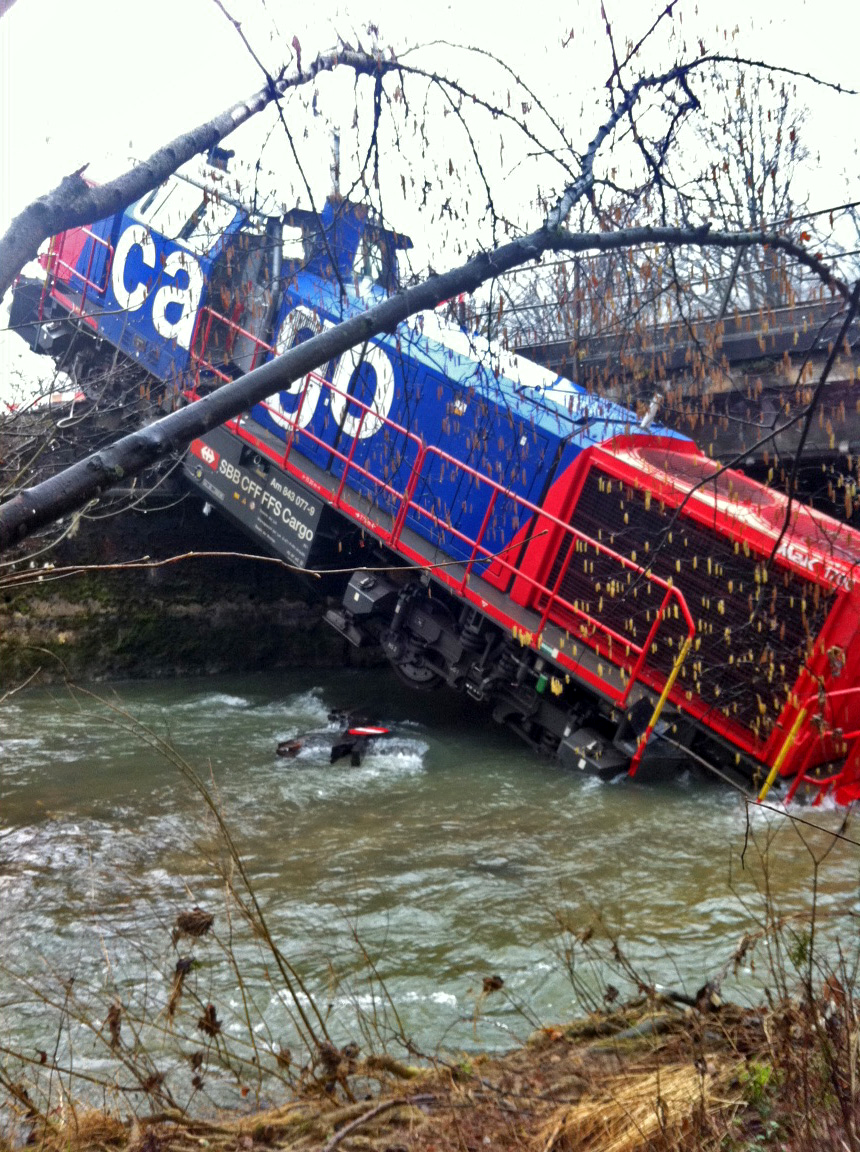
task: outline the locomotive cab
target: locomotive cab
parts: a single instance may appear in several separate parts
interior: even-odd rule
[[[376,289],[390,294],[399,288],[397,252],[411,248],[413,242],[407,237],[385,228],[369,208],[334,195],[329,198],[320,214],[296,208],[284,215],[284,224],[300,234],[302,247],[302,270],[325,280],[351,284],[357,288],[367,281]]]
[[[290,293],[313,304],[327,286],[339,282],[342,293],[352,292],[357,296],[396,291],[399,282],[396,252],[412,247],[412,240],[382,227],[368,208],[331,196],[320,213],[294,208],[280,217],[249,214],[218,251],[212,269],[207,299],[199,319],[191,355],[197,388],[207,388],[248,372],[271,356],[286,350],[284,318],[291,309]],[[295,343],[294,325],[287,325],[287,336]]]
[[[74,344],[78,364],[96,361],[96,346],[76,339],[78,333],[106,340],[161,379],[204,390],[241,375],[277,353],[286,289],[291,288],[312,302],[326,284],[339,283],[342,293],[358,297],[395,291],[399,284],[397,253],[413,246],[410,239],[385,227],[371,209],[332,195],[319,214],[298,208],[277,217],[253,212],[227,196],[211,171],[203,178],[177,174],[117,215],[59,234],[40,258],[45,278],[20,280],[15,292],[12,318],[36,350],[60,357]]]
[[[59,358],[70,352],[65,364],[83,381],[92,370],[109,371],[113,353],[101,355],[102,341],[119,349],[158,380],[177,382],[186,371],[199,307],[207,295],[213,267],[247,219],[247,211],[206,182],[178,174],[116,215],[58,234],[39,258],[44,276],[19,279],[13,296],[13,320],[24,326],[34,349]]]

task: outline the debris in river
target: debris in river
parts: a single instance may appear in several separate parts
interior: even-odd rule
[[[174,946],[183,935],[195,938],[200,938],[208,933],[214,922],[214,915],[205,912],[197,905],[190,911],[182,912],[177,915],[172,933],[172,939]]]
[[[330,748],[329,764],[333,764],[342,759],[349,757],[352,766],[356,767],[360,765],[371,741],[380,737],[391,735],[389,728],[380,725],[366,714],[355,709],[334,709],[328,712],[328,720],[343,725],[342,730]],[[276,756],[293,760],[302,751],[313,751],[320,738],[318,734],[308,733],[302,736],[289,738],[280,741],[276,747]],[[329,737],[325,735],[321,738],[327,743]]]
[[[197,1027],[207,1035],[214,1038],[221,1030],[221,1023],[217,1016],[217,1012],[213,1003],[209,1002],[206,1006],[202,1015],[197,1022]]]
[[[359,767],[363,757],[368,749],[370,741],[379,737],[390,735],[390,729],[381,726],[371,725],[363,725],[348,728],[339,736],[337,742],[333,745],[330,756],[330,763],[334,764],[337,760],[350,756],[351,767]]]

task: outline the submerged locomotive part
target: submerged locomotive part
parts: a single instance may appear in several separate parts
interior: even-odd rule
[[[330,764],[334,763],[349,756],[351,767],[359,767],[372,742],[390,735],[390,730],[386,727],[375,725],[364,725],[349,728],[342,732],[332,747],[330,755]]]
[[[696,763],[765,791],[777,779],[846,802],[860,797],[860,595],[855,576],[860,533],[711,461],[689,440],[653,423],[643,429],[631,413],[463,331],[437,313],[427,313],[326,365],[191,444],[184,471],[194,490],[260,544],[298,568],[355,570],[329,620],[353,645],[379,644],[400,677],[418,689],[448,686],[488,708],[532,747],[583,773],[657,773]],[[397,287],[397,252],[411,244],[362,207],[333,197],[320,215],[296,211],[268,219],[178,176],[121,214],[60,236],[45,258],[46,284],[19,283],[15,304],[37,347],[56,356],[68,332],[118,350],[188,402],[350,315]]]
[[[360,767],[365,755],[377,741],[394,735],[389,728],[378,724],[371,724],[366,718],[347,713],[330,713],[329,720],[342,720],[347,724],[332,743],[328,736],[322,737],[317,732],[293,737],[280,741],[276,747],[276,756],[294,761],[302,752],[318,750],[320,743],[328,744],[328,763],[333,765],[344,759],[349,758],[351,767]]]

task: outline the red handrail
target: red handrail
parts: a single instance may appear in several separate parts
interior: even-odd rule
[[[39,306],[39,320],[43,320],[45,296],[48,292],[62,299],[62,303],[75,315],[83,316],[89,289],[102,296],[106,289],[114,255],[114,250],[110,242],[99,236],[86,227],[74,230],[81,233],[92,243],[85,273],[78,272],[74,265],[63,259],[66,244],[69,236],[69,232],[63,232],[53,237],[50,243],[45,264],[46,275]],[[79,302],[69,298],[64,294],[60,295],[57,285],[59,278],[57,269],[62,269],[69,273],[68,280],[73,277],[83,283],[81,298]],[[91,279],[92,267],[95,256],[97,243],[107,250],[104,272],[101,285]]]
[[[786,796],[786,802],[791,801],[802,781],[819,788],[821,798],[827,793],[848,770],[853,759],[857,759],[860,748],[860,729],[840,734],[846,752],[843,767],[839,772],[823,778],[808,778],[808,767],[797,773]],[[826,703],[854,694],[860,696],[860,685],[847,688],[830,690],[826,694]],[[797,714],[808,713],[810,704],[819,698],[819,692],[816,690],[811,692],[804,702],[797,701]],[[797,748],[801,747],[813,734],[811,728],[807,728],[798,741]],[[824,718],[820,715],[810,717],[812,723]],[[848,746],[849,741],[854,743],[849,753]]]
[[[225,357],[229,359],[237,336],[243,336],[253,342],[255,348],[251,366],[256,368],[261,352],[277,355],[276,349],[265,341],[242,327],[233,319],[206,305],[200,310],[195,325],[195,329],[191,344],[191,362],[194,367],[195,381],[199,385],[201,368],[224,382],[234,379],[206,357],[213,323],[218,320],[229,332],[228,346],[224,350]]]
[[[623,708],[638,680],[659,687],[667,678],[646,666],[648,653],[671,602],[676,602],[691,640],[696,631],[695,621],[680,590],[673,584],[561,520],[439,448],[424,445],[420,438],[387,417],[382,417],[376,409],[335,386],[316,373],[309,373],[304,381],[296,413],[291,419],[279,411],[278,420],[289,424],[283,455],[276,453],[244,425],[234,420],[230,425],[237,434],[299,478],[308,476],[289,459],[297,437],[318,446],[342,462],[343,472],[335,495],[325,494],[338,510],[374,530],[381,539],[405,552],[400,540],[409,514],[425,519],[435,528],[466,546],[470,552],[463,576],[456,579],[458,591],[473,601],[480,598],[468,590],[468,581],[476,563],[493,562],[528,585],[533,591],[548,598],[537,630],[531,634],[531,642],[538,646],[548,620],[560,610],[581,620],[603,638],[589,645],[597,650],[617,644],[625,655],[636,654],[623,692],[565,655],[562,662],[578,669],[578,673]],[[512,502],[531,518],[540,516],[542,523],[559,529],[572,543],[568,551],[568,565],[578,540],[664,591],[661,603],[644,644],[639,645],[565,599],[559,592],[564,566],[552,589],[518,568],[501,553],[482,544],[494,507],[499,495]],[[489,506],[476,537],[471,537],[414,500],[415,490],[430,458],[453,466],[489,489]],[[361,429],[369,412],[395,434],[412,442],[418,449],[402,492],[354,460]],[[312,381],[361,410],[359,426],[346,455],[306,427],[300,427],[301,411]],[[390,530],[369,519],[343,499],[349,475],[361,476],[398,504]],[[446,572],[439,572],[445,581],[455,587],[454,578]],[[616,665],[624,672],[624,656]],[[264,401],[262,407],[274,412]]]

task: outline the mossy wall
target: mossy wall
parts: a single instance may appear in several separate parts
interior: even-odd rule
[[[171,677],[275,668],[352,663],[357,653],[321,620],[327,604],[325,586],[253,557],[254,549],[248,539],[216,515],[202,516],[201,502],[178,483],[171,494],[159,489],[158,503],[103,519],[81,519],[79,531],[40,556],[32,555],[52,537],[27,544],[31,558],[22,560],[11,575],[17,580],[25,572],[28,581],[11,586],[0,579],[0,688],[7,690],[37,671],[41,679],[99,679]],[[215,551],[237,553],[228,557],[181,560],[157,568],[105,570],[87,566],[125,563],[147,557],[153,560]],[[58,578],[59,568],[79,566],[79,573]]]

